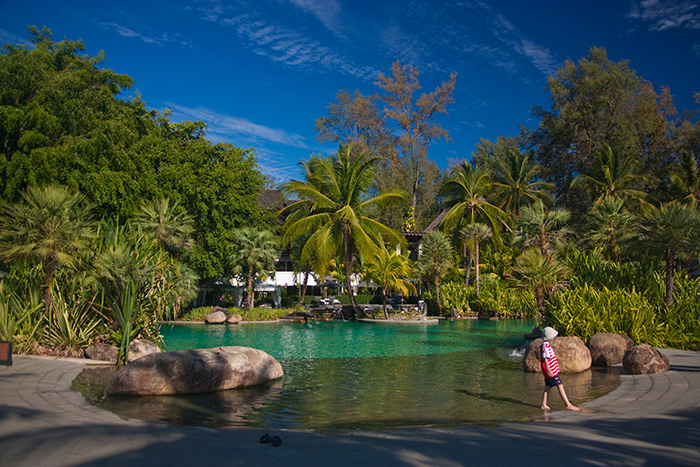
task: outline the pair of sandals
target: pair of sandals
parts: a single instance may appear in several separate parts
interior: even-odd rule
[[[275,436],[270,437],[269,434],[266,433],[260,438],[259,443],[262,444],[270,443],[275,447],[280,446],[282,443],[281,437]]]

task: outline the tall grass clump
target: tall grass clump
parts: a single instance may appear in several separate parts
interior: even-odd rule
[[[655,313],[655,307],[639,292],[619,289],[597,288],[587,285],[562,291],[550,298],[545,324],[553,327],[566,335],[575,335],[584,340],[599,332],[618,333],[626,334],[637,343],[646,343],[657,347],[664,343],[664,325]]]

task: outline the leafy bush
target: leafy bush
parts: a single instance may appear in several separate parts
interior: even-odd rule
[[[184,315],[180,317],[180,320],[185,321],[203,321],[207,315],[211,313],[213,307],[208,306],[206,307],[197,307],[187,311]]]
[[[467,287],[462,283],[458,282],[448,282],[440,285],[440,292],[441,302],[443,309],[443,315],[450,316],[452,309],[455,309],[458,314],[465,316],[470,316],[474,314],[470,306],[470,300],[472,300],[474,295],[473,288]],[[437,303],[434,303],[435,309],[437,309]]]

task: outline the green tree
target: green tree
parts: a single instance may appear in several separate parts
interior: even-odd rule
[[[570,217],[570,213],[565,209],[556,209],[548,210],[542,201],[538,201],[531,206],[523,208],[520,216],[517,220],[517,226],[522,229],[521,240],[526,247],[533,246],[537,248],[543,258],[551,257],[551,253],[554,251],[561,241],[570,231],[565,227]]]
[[[620,258],[623,246],[634,238],[634,224],[635,218],[623,208],[623,202],[621,198],[606,197],[594,204],[587,216],[587,243],[595,248],[602,248],[609,260],[616,261]]]
[[[545,313],[545,298],[558,289],[566,285],[566,282],[564,278],[569,270],[563,265],[553,256],[547,257],[543,257],[538,249],[532,248],[524,251],[522,255],[517,259],[512,278],[513,283],[517,286],[534,290],[535,294],[536,304],[540,313]]]
[[[184,247],[188,246],[190,241],[189,237],[193,231],[193,218],[181,209],[178,209],[178,202],[170,202],[169,198],[165,197],[156,201],[148,202],[144,202],[141,206],[137,222],[140,228],[149,236],[158,242],[162,250],[172,252],[175,257],[179,257],[179,251]]]
[[[64,187],[50,186],[45,188],[31,188],[26,192],[21,194],[25,202],[6,205],[0,217],[0,258],[7,260],[27,259],[40,261],[43,265],[44,278],[43,282],[45,313],[48,318],[52,302],[51,298],[52,280],[58,267],[69,267],[76,263],[79,254],[88,248],[95,232],[90,210],[81,195],[68,192]]]
[[[483,222],[491,227],[495,239],[500,239],[500,232],[508,218],[507,214],[497,206],[487,200],[487,196],[492,192],[492,182],[489,173],[482,169],[474,167],[466,161],[453,170],[452,174],[444,183],[440,192],[445,196],[448,210],[441,224],[447,229],[458,231],[465,226],[479,222]]]
[[[661,95],[657,94],[650,83],[637,75],[630,67],[628,61],[614,62],[608,59],[606,49],[593,47],[587,56],[576,63],[569,59],[548,81],[548,89],[551,95],[552,105],[550,110],[535,108],[534,114],[541,119],[538,129],[531,134],[529,139],[536,151],[536,159],[543,168],[543,177],[556,183],[558,200],[571,208],[585,209],[589,202],[571,187],[571,181],[578,174],[591,172],[595,161],[590,156],[609,147],[623,162],[632,161],[638,163],[640,176],[661,173],[668,146],[667,138],[669,127],[665,109],[671,106],[668,90],[663,90]]]
[[[246,278],[247,286],[247,299],[246,308],[251,311],[254,301],[254,281],[257,275],[274,270],[274,265],[278,255],[279,247],[274,235],[270,231],[264,230],[261,231],[253,228],[242,228],[234,231],[234,252],[230,258],[234,273],[241,274]]]
[[[628,203],[632,202],[647,204],[645,200],[647,194],[639,189],[646,180],[646,177],[634,174],[634,160],[622,161],[619,155],[613,152],[608,144],[603,149],[595,152],[593,166],[590,173],[580,173],[572,182],[572,186],[583,185],[590,189],[596,202],[600,201],[604,198],[617,198]]]
[[[367,263],[367,275],[376,283],[382,287],[383,307],[385,319],[389,319],[387,304],[387,292],[394,292],[399,293],[407,297],[411,291],[415,293],[415,287],[407,277],[410,277],[413,269],[409,258],[394,251],[390,252],[385,248],[381,248]]]
[[[417,262],[420,269],[426,277],[433,281],[436,292],[436,297],[438,308],[441,313],[442,309],[440,298],[439,287],[440,277],[446,273],[452,266],[452,247],[446,236],[441,232],[437,231],[433,231],[424,236],[421,242],[420,249],[420,255]]]
[[[381,98],[385,106],[385,115],[396,122],[401,132],[398,138],[398,143],[411,171],[411,180],[410,188],[411,206],[416,213],[418,201],[418,193],[423,174],[423,166],[427,160],[427,150],[432,141],[449,138],[449,133],[439,124],[435,120],[438,115],[442,113],[447,114],[446,106],[453,102],[453,95],[456,82],[456,74],[452,73],[449,80],[443,83],[431,93],[424,93],[414,102],[414,93],[421,87],[418,80],[419,71],[411,65],[403,66],[398,61],[392,64],[392,76],[379,75],[375,83],[386,93]]]
[[[293,180],[281,186],[284,192],[298,200],[282,210],[282,214],[289,214],[285,222],[284,241],[288,242],[305,234],[312,234],[303,249],[302,256],[305,260],[314,256],[320,265],[327,265],[339,254],[343,259],[345,271],[345,283],[351,304],[355,310],[359,310],[355,302],[351,280],[354,265],[371,256],[378,248],[387,243],[392,247],[405,242],[402,236],[385,225],[365,215],[374,206],[384,203],[401,202],[406,196],[401,192],[385,192],[369,199],[368,194],[374,178],[374,167],[379,160],[359,158],[351,161],[351,149],[340,149],[334,157],[321,158],[313,156],[303,164],[306,181]]]
[[[677,170],[671,172],[670,179],[676,192],[678,197],[685,203],[694,207],[698,206],[700,198],[700,170],[696,157],[689,151],[683,151],[681,155],[681,160]]]
[[[479,297],[480,287],[480,244],[485,240],[492,236],[492,229],[487,225],[479,222],[465,226],[462,232],[463,236],[468,239],[471,246],[470,250],[473,249],[475,264],[475,293],[477,298]],[[470,252],[470,255],[467,272],[466,286],[468,284],[472,258]]]
[[[506,152],[505,158],[498,160],[498,170],[495,174],[494,180],[492,184],[495,196],[499,199],[501,208],[511,215],[519,215],[522,206],[529,205],[538,200],[551,203],[552,199],[550,192],[555,188],[553,183],[542,181],[537,178],[540,170],[539,166],[533,162],[527,154],[515,149]]]
[[[677,260],[688,259],[697,254],[700,249],[700,211],[693,207],[675,202],[671,202],[658,207],[653,207],[640,220],[639,229],[641,240],[650,253],[663,259],[665,263],[665,302],[668,306],[672,306],[674,302],[674,271]]]

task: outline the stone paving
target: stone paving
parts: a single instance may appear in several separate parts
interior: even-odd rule
[[[13,367],[0,367],[0,466],[189,466],[255,466],[378,465],[387,466],[536,465],[550,463],[566,465],[700,465],[700,353],[671,350],[662,350],[671,360],[671,371],[663,374],[632,376],[622,374],[620,387],[611,393],[584,405],[582,413],[554,412],[534,422],[504,424],[497,427],[465,426],[333,433],[301,432],[274,432],[284,440],[280,447],[258,443],[262,430],[177,427],[125,419],[92,405],[70,389],[71,380],[82,370],[85,361],[39,357],[14,357]]]

